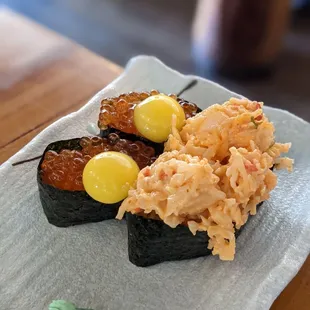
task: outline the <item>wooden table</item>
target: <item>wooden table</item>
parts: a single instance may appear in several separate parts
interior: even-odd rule
[[[114,79],[122,72],[122,68],[94,54],[82,47],[6,9],[1,9],[0,14],[0,37],[9,39],[2,41],[0,52],[0,100],[1,104],[0,117],[0,162],[2,163],[21,148],[42,130],[57,119],[83,106],[91,96],[104,87]],[[310,308],[310,259],[309,257],[298,274],[276,300],[271,309],[276,310],[305,310]]]
[[[122,68],[90,52],[84,48],[10,11],[4,9],[0,11],[0,33],[1,37],[0,60],[0,100],[1,104],[0,119],[0,163],[2,163],[16,152],[47,126],[59,118],[80,108],[97,92],[108,84],[122,72]]]

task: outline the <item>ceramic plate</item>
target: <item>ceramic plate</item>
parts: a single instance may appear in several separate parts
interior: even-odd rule
[[[13,162],[41,154],[48,143],[58,140],[88,135],[86,129],[89,122],[97,122],[100,100],[105,97],[112,96],[125,92],[155,89],[168,93],[179,92],[193,77],[182,75],[168,68],[155,58],[142,56],[131,60],[124,74],[114,82],[94,96],[82,109],[57,121],[42,132],[18,153],[2,165],[0,172],[1,184],[0,209],[0,301],[1,309],[46,309],[52,299],[68,299],[80,306],[97,310],[106,309],[168,309],[172,310],[191,309],[268,309],[274,300],[297,272],[310,252],[310,124],[286,111],[266,107],[265,112],[275,125],[277,139],[282,142],[291,141],[293,145],[289,156],[295,159],[294,173],[278,172],[278,185],[271,197],[251,220],[238,239],[235,260],[231,262],[224,262],[213,256],[184,261],[164,263],[147,268],[139,268],[128,262],[126,223],[113,220],[67,228],[58,228],[48,224],[41,207],[35,178],[37,162],[11,167]],[[184,93],[183,97],[196,103],[203,109],[214,103],[221,103],[233,96],[237,95],[215,83],[200,78],[195,87]]]

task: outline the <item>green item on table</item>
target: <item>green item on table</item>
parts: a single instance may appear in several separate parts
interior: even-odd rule
[[[49,306],[48,310],[77,310],[77,309],[73,303],[63,300],[54,300]]]
[[[54,300],[49,306],[48,310],[93,310],[91,309],[87,309],[77,308],[73,303],[63,300]]]

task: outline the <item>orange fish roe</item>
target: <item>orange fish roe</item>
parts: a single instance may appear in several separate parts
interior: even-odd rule
[[[41,167],[41,176],[44,183],[51,185],[60,189],[74,191],[83,191],[84,189],[82,178],[82,174],[85,166],[91,158],[100,153],[108,151],[115,151],[124,153],[132,157],[137,163],[140,169],[142,169],[152,163],[156,160],[154,149],[140,141],[131,142],[130,140],[122,139],[115,133],[111,133],[106,138],[94,137],[83,137],[80,141],[81,150],[73,150],[63,149],[58,153],[51,150],[46,152]]]
[[[101,103],[98,125],[100,129],[104,130],[108,127],[111,127],[127,133],[134,134],[139,134],[134,124],[133,117],[134,112],[134,108],[140,103],[147,98],[154,95],[158,95],[160,93],[156,90],[152,90],[151,92],[131,92],[112,98],[103,99]],[[196,104],[187,101],[177,97],[176,95],[170,94],[169,96],[177,100],[184,110],[186,118],[192,117],[193,116],[200,111]]]

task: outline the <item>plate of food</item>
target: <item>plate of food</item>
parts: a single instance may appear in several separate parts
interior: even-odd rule
[[[91,309],[267,309],[300,268],[309,253],[310,245],[310,153],[310,124],[286,111],[265,106],[258,98],[248,99],[230,91],[213,82],[193,76],[185,76],[169,68],[154,57],[140,56],[131,60],[123,74],[110,85],[98,93],[80,110],[62,118],[43,131],[26,146],[1,166],[0,174],[2,182],[0,233],[1,306],[5,309],[46,309],[53,299],[50,309],[77,309],[72,303]],[[33,157],[37,160],[23,162]]]

